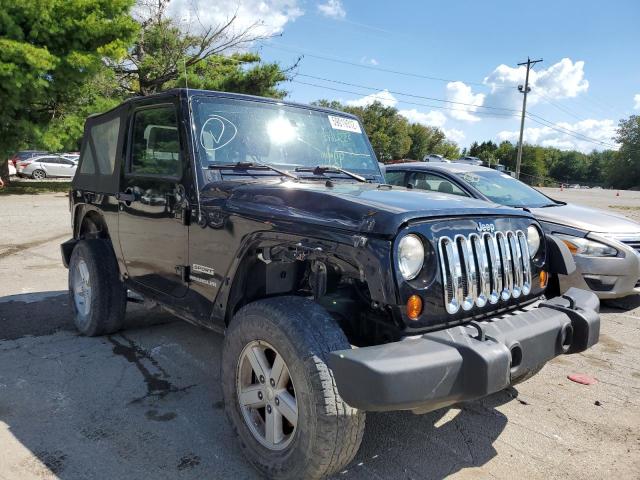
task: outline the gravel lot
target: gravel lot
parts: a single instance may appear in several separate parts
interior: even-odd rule
[[[179,478],[183,479],[256,478],[255,473],[244,460],[224,416],[218,379],[222,337],[189,325],[157,311],[136,306],[128,311],[128,328],[120,334],[102,338],[82,338],[73,331],[66,291],[66,271],[61,265],[58,244],[69,235],[69,218],[66,195],[0,196],[0,479],[96,479]],[[405,413],[369,414],[363,445],[354,463],[336,479],[514,478],[550,479],[559,478],[639,478],[640,466],[640,308],[626,311],[603,307],[601,343],[584,354],[562,357],[548,364],[539,375],[525,383],[484,400],[419,416]],[[594,191],[549,189],[549,196],[615,210],[640,220],[640,192]],[[598,379],[595,385],[585,386],[568,381],[567,374],[585,373]]]

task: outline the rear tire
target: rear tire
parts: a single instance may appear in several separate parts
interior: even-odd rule
[[[328,352],[351,348],[343,332],[333,318],[321,307],[311,300],[299,297],[277,297],[258,301],[247,305],[234,316],[225,338],[222,363],[222,380],[226,411],[233,428],[238,436],[245,455],[258,470],[269,478],[284,479],[317,479],[338,472],[353,459],[361,443],[365,422],[365,413],[348,406],[339,395],[333,374],[327,363]],[[266,443],[268,415],[278,414],[281,410],[283,421],[278,424],[284,434],[271,438],[283,438],[279,445]],[[253,365],[256,357],[251,356],[250,365],[246,367],[247,349],[256,349],[266,361],[264,383],[260,379]],[[284,364],[290,380],[281,391],[279,382],[273,382],[274,389],[268,388],[277,362]],[[257,392],[253,404],[240,403],[239,389]],[[292,398],[295,402],[295,423],[287,423],[290,417],[282,407],[292,403]],[[289,401],[276,402],[282,392]],[[244,378],[249,385],[243,387],[240,379]]]
[[[121,328],[124,318],[127,299],[126,288],[120,280],[116,259],[110,244],[106,240],[93,239],[79,241],[73,250],[69,264],[69,287],[70,303],[73,309],[75,326],[80,333],[87,336],[94,336],[114,333]]]
[[[38,169],[33,172],[32,173],[31,178],[37,180],[42,180],[46,178],[47,176],[46,172],[44,170]]]

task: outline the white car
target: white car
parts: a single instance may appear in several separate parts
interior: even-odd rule
[[[17,171],[12,161],[10,160],[8,160],[8,170],[9,176],[16,175]]]
[[[78,164],[72,160],[60,155],[45,155],[19,161],[16,166],[18,176],[25,177],[29,177],[40,180],[50,177],[68,177],[72,178],[75,174]]]

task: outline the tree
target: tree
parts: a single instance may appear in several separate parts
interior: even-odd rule
[[[633,115],[626,119],[620,120],[617,132],[616,142],[620,144],[620,148],[612,161],[608,163],[606,178],[608,184],[616,188],[628,188],[640,186],[640,115]]]
[[[134,0],[49,0],[45,2],[36,0],[0,0],[0,158],[4,159],[11,151],[24,147],[43,147],[49,139],[46,135],[48,125],[63,118],[68,106],[76,102],[88,79],[93,78],[102,68],[104,59],[116,60],[126,54],[126,47],[136,31],[136,24],[128,12]],[[0,164],[0,175],[8,180],[7,164],[3,160]]]
[[[237,30],[237,12],[226,21],[219,25],[205,27],[200,24],[196,31],[190,31],[191,26],[183,24],[167,15],[167,7],[171,0],[141,0],[138,8],[139,34],[123,61],[111,65],[118,77],[121,87],[136,95],[149,95],[166,89],[176,85],[176,81],[181,80],[180,84],[184,86],[184,74],[186,69],[188,79],[206,88],[224,83],[225,71],[236,77],[241,76],[243,63],[256,63],[260,58],[255,55],[236,55],[224,58],[224,54],[236,52],[256,41],[271,37],[260,33],[259,22]],[[279,68],[273,66],[253,72],[251,78],[246,78],[239,84],[255,86],[254,80],[268,80],[281,74]],[[282,92],[273,92],[280,96]]]
[[[435,153],[436,148],[440,146],[446,139],[444,132],[436,127],[426,126],[415,123],[410,125],[409,130],[409,134],[411,141],[411,146],[407,155],[408,158],[416,160],[421,160],[428,154]]]

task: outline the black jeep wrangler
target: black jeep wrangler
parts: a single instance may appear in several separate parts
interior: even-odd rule
[[[581,352],[599,341],[598,299],[593,294],[573,288],[560,297],[553,287],[556,273],[568,273],[573,267],[571,256],[562,243],[543,233],[535,219],[526,212],[443,194],[410,190],[385,184],[377,160],[357,118],[332,110],[234,94],[180,89],[148,97],[131,99],[109,112],[87,119],[79,166],[70,191],[73,237],[61,246],[77,328],[84,335],[110,334],[121,328],[129,291],[148,298],[189,322],[226,333],[221,368],[226,410],[248,459],[269,478],[318,478],[338,471],[354,458],[362,437],[366,411],[407,410],[425,412],[494,393],[534,375],[547,361],[561,354]]]

